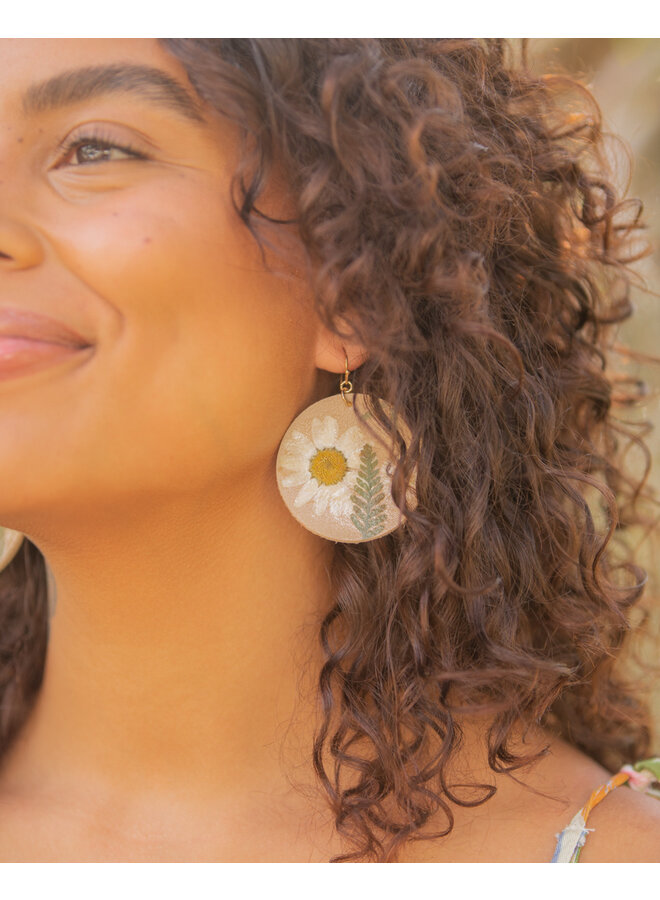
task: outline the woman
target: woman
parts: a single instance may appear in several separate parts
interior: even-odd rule
[[[2,573],[2,741],[0,851],[3,860],[356,861],[550,861],[559,834],[592,792],[622,765],[651,755],[647,708],[613,669],[642,589],[640,569],[618,569],[611,539],[617,513],[640,487],[621,461],[611,410],[613,377],[600,366],[610,326],[630,315],[624,259],[637,226],[597,167],[600,127],[564,110],[562,89],[511,63],[501,42],[370,40],[113,40],[3,40],[2,119],[0,468],[4,472],[0,520],[21,542]],[[659,861],[660,803],[623,787],[594,810],[583,860]]]

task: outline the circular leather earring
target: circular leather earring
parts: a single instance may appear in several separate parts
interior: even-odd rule
[[[0,526],[0,571],[7,567],[13,559],[18,551],[24,539],[24,535],[19,531]]]
[[[405,518],[391,497],[391,477],[393,461],[384,448],[360,425],[351,398],[366,396],[353,393],[349,378],[348,359],[345,354],[345,374],[339,385],[340,393],[314,403],[301,412],[292,422],[281,441],[276,462],[277,483],[282,499],[292,514],[305,528],[321,537],[337,542],[360,543],[381,537],[395,530]],[[390,444],[391,438],[364,405],[363,418]],[[412,507],[416,505],[414,473],[407,491],[408,504]],[[406,424],[398,420],[397,427],[408,447],[411,434]],[[381,399],[380,403],[388,416],[392,414],[392,406]]]

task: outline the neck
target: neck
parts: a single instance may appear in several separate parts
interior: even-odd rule
[[[35,706],[5,762],[2,781],[17,790],[64,794],[135,797],[155,792],[214,799],[245,788],[284,783],[279,752],[294,753],[294,741],[302,759],[310,760],[316,684],[320,656],[317,628],[329,602],[329,568],[334,545],[301,528],[282,504],[273,478],[265,476],[231,496],[178,499],[123,511],[121,517],[109,511],[76,520],[75,531],[60,522],[36,541],[45,555],[57,587],[57,602],[51,626],[43,683]],[[303,685],[301,670],[310,675]]]
[[[264,476],[232,495],[226,490],[203,498],[143,503],[114,517],[107,507],[90,515],[76,514],[49,529],[40,524],[37,544],[45,555],[58,589],[42,685],[34,709],[1,763],[0,795],[57,812],[72,810],[120,833],[145,826],[187,840],[201,834],[223,846],[227,829],[239,837],[244,826],[254,844],[278,834],[283,841],[299,840],[300,832],[328,831],[325,797],[303,789],[316,786],[311,760],[314,731],[318,721],[316,702],[318,672],[323,661],[318,639],[319,625],[331,602],[329,570],[335,545],[301,528],[282,504],[273,479]],[[483,746],[487,722],[466,720],[458,770],[460,783],[492,781]],[[330,858],[325,844],[319,858]],[[473,812],[457,810],[461,818]]]

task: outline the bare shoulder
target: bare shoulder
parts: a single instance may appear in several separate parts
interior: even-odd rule
[[[515,781],[493,775],[492,781],[498,788],[496,794],[483,805],[471,809],[455,810],[455,826],[446,838],[425,841],[408,851],[405,862],[550,862],[556,847],[557,836],[569,823],[595,790],[609,781],[613,774],[590,757],[558,738],[549,736],[550,752],[527,770],[518,770]],[[611,791],[590,813],[587,824],[589,832],[579,862],[660,862],[660,799],[635,791],[625,783]]]
[[[587,823],[589,832],[578,862],[660,862],[660,799],[633,789],[626,783],[610,791],[590,812]],[[586,802],[593,791],[607,783],[612,776],[610,772],[572,746],[555,737],[552,742],[553,755],[557,769],[571,774],[566,795],[571,796],[576,804],[572,816],[582,803]]]
[[[590,813],[586,827],[593,829],[588,836],[580,857],[580,862],[660,862],[660,799],[634,790],[627,785],[622,785],[609,793]]]

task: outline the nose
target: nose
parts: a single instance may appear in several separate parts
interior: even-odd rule
[[[40,263],[44,255],[43,247],[38,235],[26,225],[8,216],[0,214],[0,271],[4,270],[23,269],[31,267]]]

